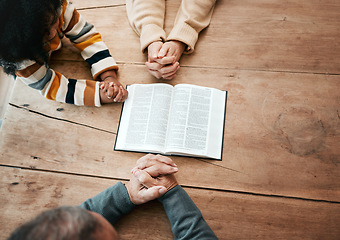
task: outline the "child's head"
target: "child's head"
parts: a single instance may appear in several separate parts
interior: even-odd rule
[[[33,60],[42,64],[47,62],[48,57],[48,53],[45,49],[44,44],[50,35],[50,31],[52,27],[57,21],[63,0],[0,0],[0,64],[8,74],[13,74],[18,68],[18,63],[24,60]]]

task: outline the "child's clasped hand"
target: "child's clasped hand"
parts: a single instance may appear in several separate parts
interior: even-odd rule
[[[114,70],[110,70],[105,72],[100,75],[100,79],[102,79],[102,80],[99,84],[100,97],[101,103],[123,102],[127,99],[128,95],[128,92],[122,84],[118,81],[116,72]]]

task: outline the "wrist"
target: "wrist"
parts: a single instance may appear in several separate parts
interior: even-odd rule
[[[103,78],[101,78],[101,81],[104,81],[108,79],[113,78],[115,81],[117,79],[116,76],[112,76],[111,75],[107,76]]]
[[[130,192],[131,192],[131,188],[130,183],[131,185],[130,181],[124,184],[124,185],[127,191],[129,199],[131,202],[132,203],[135,205],[136,205],[134,201],[133,197]]]
[[[173,186],[170,190],[169,188],[166,193],[157,199],[158,201],[162,202],[166,199],[170,197],[171,199],[171,196],[176,195],[177,192],[180,191],[181,187],[180,185],[175,185],[177,186]]]
[[[152,45],[161,43],[162,45],[163,41],[162,40],[159,40],[151,42],[148,46],[147,44],[147,48],[151,46]]]
[[[187,48],[187,44],[181,41],[177,40],[169,40],[169,42],[173,42],[175,44],[183,51]]]
[[[98,77],[102,80],[100,81],[104,81],[106,78],[111,77],[115,79],[117,78],[117,74],[116,70],[111,70],[104,72]]]
[[[176,182],[171,183],[169,186],[165,187],[167,188],[167,191],[169,191],[178,185],[178,183]]]

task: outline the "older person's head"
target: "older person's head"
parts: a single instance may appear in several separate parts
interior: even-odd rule
[[[68,207],[66,206],[53,209],[43,212],[34,219],[27,223],[21,226],[13,232],[8,240],[100,240],[113,240],[118,239],[118,234],[111,224],[101,215],[97,213],[85,210],[79,207]],[[125,184],[131,202],[136,205],[142,204],[160,197],[172,188],[179,184],[173,174],[178,171],[176,164],[170,158],[163,156],[149,154],[138,159],[136,166],[132,170],[132,175],[129,182]]]
[[[53,240],[57,239],[70,240],[96,240],[94,239],[111,240],[118,239],[118,234],[109,222],[102,216],[97,213],[91,212],[78,207],[60,207],[51,210],[45,211],[29,222],[24,224],[13,232],[8,240],[40,240],[44,239]]]

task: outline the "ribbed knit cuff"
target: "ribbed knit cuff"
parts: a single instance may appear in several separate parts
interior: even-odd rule
[[[174,187],[165,193],[164,195],[157,199],[159,202],[163,203],[163,201],[164,201],[168,198],[170,198],[177,194],[179,192],[183,192],[183,191],[185,192],[183,188],[179,185],[178,185]]]
[[[166,37],[166,34],[164,30],[160,27],[154,24],[150,24],[143,26],[140,37],[141,49],[143,53],[147,47],[153,42],[158,41],[165,41]]]
[[[94,102],[96,107],[100,107],[101,106],[100,93],[99,81],[98,80],[95,84],[95,91]]]
[[[198,34],[195,29],[191,27],[191,26],[184,22],[180,23],[178,23],[178,24],[174,26],[167,39],[167,41],[174,40],[180,41],[186,44],[188,47],[185,51],[185,53],[190,53],[194,51],[194,48],[196,43],[198,39]]]
[[[105,58],[92,65],[91,70],[94,80],[99,81],[100,81],[99,76],[104,72],[110,70],[118,70],[118,66],[115,61],[112,57],[109,57]]]
[[[114,186],[119,190],[115,193],[121,193],[112,195],[118,200],[116,201],[120,203],[119,207],[123,214],[126,214],[132,211],[132,210],[135,206],[135,205],[131,200],[127,189],[125,185],[121,182],[117,182]]]

